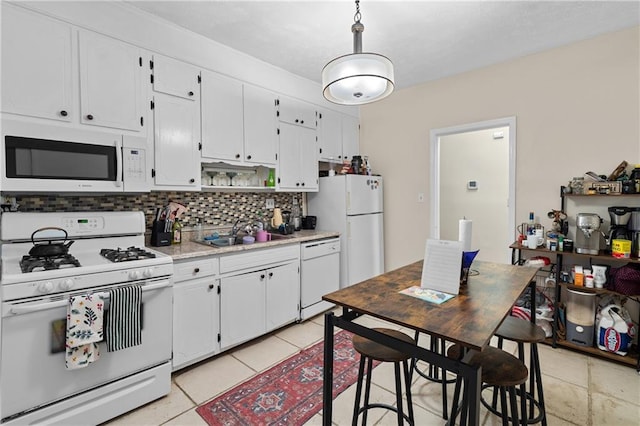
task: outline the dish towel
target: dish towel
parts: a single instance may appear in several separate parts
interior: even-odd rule
[[[141,286],[126,286],[109,290],[110,300],[110,305],[106,320],[105,331],[105,338],[108,352],[113,352],[142,344],[141,310]]]
[[[97,342],[103,340],[103,322],[104,302],[99,294],[87,294],[70,297],[67,312],[67,317],[65,363],[67,369],[74,369],[83,368],[98,360],[100,355]]]

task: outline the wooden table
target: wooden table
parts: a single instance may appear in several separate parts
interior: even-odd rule
[[[479,424],[479,401],[481,386],[481,372],[479,368],[471,366],[466,363],[474,351],[480,351],[487,346],[493,335],[520,295],[529,285],[535,290],[535,275],[538,268],[474,261],[471,270],[477,270],[479,274],[469,276],[467,285],[460,287],[460,294],[439,306],[398,292],[414,285],[420,286],[423,261],[419,261],[354,285],[323,296],[324,300],[343,307],[343,315],[337,316],[332,312],[325,315],[323,391],[323,425],[331,426],[332,410],[333,360],[333,335],[335,326],[394,348],[459,375],[465,379],[469,399],[469,423]],[[408,328],[461,345],[469,350],[463,359],[455,360],[422,347],[403,342],[351,321],[363,314],[369,315]]]

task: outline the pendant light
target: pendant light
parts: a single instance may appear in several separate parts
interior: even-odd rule
[[[355,0],[356,12],[354,16],[354,23],[351,28],[353,35],[353,53],[338,57],[326,64],[322,71],[323,96],[331,102],[344,105],[359,105],[377,101],[390,95],[394,87],[394,77],[393,64],[387,57],[374,53],[362,53],[362,34],[365,26],[360,22],[361,16],[359,8],[359,0]]]

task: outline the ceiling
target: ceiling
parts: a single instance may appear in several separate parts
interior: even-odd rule
[[[403,88],[497,63],[640,24],[640,1],[400,1],[362,0],[360,4],[361,21],[365,28],[362,38],[364,51],[379,53],[389,57],[394,64],[396,88]],[[323,66],[334,57],[353,52],[351,26],[354,22],[355,2],[348,0],[318,1],[305,0],[287,1],[186,1],[125,1],[133,6],[297,75],[319,82]]]

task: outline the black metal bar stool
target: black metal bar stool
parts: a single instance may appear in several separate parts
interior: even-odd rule
[[[528,370],[525,364],[514,356],[500,349],[489,346],[474,354],[469,362],[470,366],[481,366],[481,380],[485,384],[496,388],[495,392],[500,395],[501,411],[499,412],[504,426],[508,425],[509,421],[515,426],[519,423],[527,425],[525,400],[521,398],[520,403],[520,412],[524,414],[521,422],[519,418],[516,387],[526,382],[528,375]],[[453,425],[459,410],[458,403],[461,389],[462,379],[457,377],[450,418],[448,424]],[[463,354],[463,348],[457,344],[450,347],[447,352],[447,356],[454,359],[461,359]],[[462,414],[460,424],[466,424],[467,408],[468,404],[465,394],[460,410]],[[509,405],[507,405],[507,392],[509,396]]]
[[[446,420],[448,419],[447,386],[447,384],[453,383],[457,380],[454,378],[446,379],[446,370],[429,363],[428,372],[425,372],[419,369],[417,365],[417,358],[412,358],[411,370],[412,378],[414,371],[422,377],[430,381],[437,383],[441,383],[442,387],[442,405],[443,407],[442,418]],[[443,355],[446,355],[446,340],[437,337],[431,336],[430,341],[430,351]],[[417,344],[419,340],[420,332],[416,331],[414,338]]]
[[[502,348],[503,340],[509,340],[517,343],[518,353],[518,357],[524,364],[525,360],[525,355],[524,344],[529,342],[530,348],[529,377],[529,390],[526,392],[526,384],[521,384],[519,393],[520,397],[526,399],[528,403],[528,407],[527,422],[531,424],[541,422],[543,426],[547,425],[546,414],[537,343],[544,341],[546,335],[542,328],[527,320],[518,318],[508,315],[499,327],[495,334],[498,338],[498,347]],[[497,404],[495,392],[490,406],[483,397],[481,400],[484,406],[495,414],[501,415],[497,409]]]
[[[361,355],[352,424],[357,425],[358,416],[362,413],[362,424],[366,425],[367,411],[371,408],[383,408],[396,412],[399,426],[406,419],[410,425],[415,425],[411,393],[411,377],[408,360],[412,357],[408,355],[386,346],[354,334],[352,341],[354,349]],[[371,383],[371,377],[373,360],[384,362],[394,362],[397,408],[390,405],[378,403],[369,403]],[[415,344],[415,340],[403,333],[396,330],[381,328],[374,328],[379,332],[411,344]],[[403,366],[407,406],[407,415],[403,412],[400,362]],[[362,384],[366,362],[367,366],[364,404],[360,407]]]

